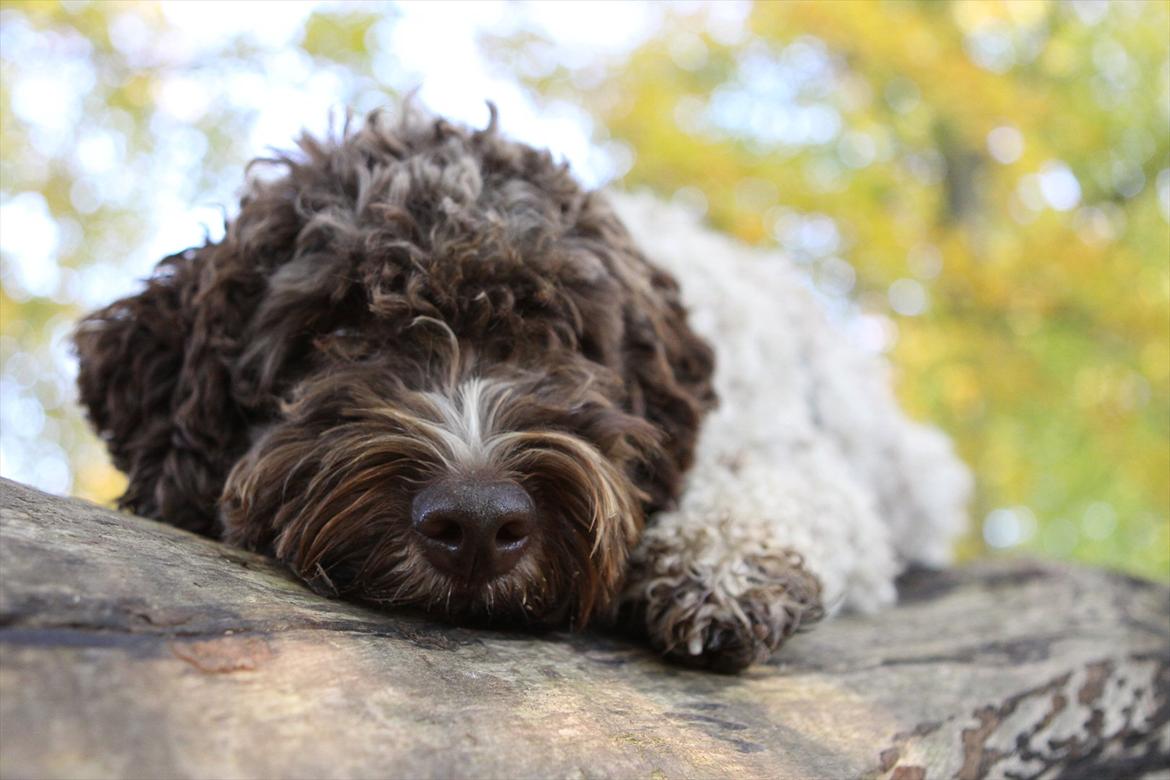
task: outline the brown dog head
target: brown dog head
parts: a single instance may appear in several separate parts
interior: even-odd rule
[[[450,617],[583,622],[611,601],[646,513],[668,505],[678,494],[703,411],[711,405],[712,352],[688,327],[674,280],[645,260],[600,195],[583,191],[551,155],[503,139],[494,125],[474,132],[410,112],[398,121],[377,114],[329,142],[303,138],[296,153],[256,162],[239,213],[222,241],[166,258],[143,292],[89,316],[77,330],[81,397],[129,483],[123,506],[275,556],[318,589],[368,601],[419,606]]]

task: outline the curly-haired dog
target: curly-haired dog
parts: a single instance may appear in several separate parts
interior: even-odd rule
[[[968,479],[943,436],[907,421],[896,406],[879,367],[832,331],[799,275],[777,259],[708,233],[678,211],[651,200],[586,192],[548,154],[502,138],[494,124],[475,132],[409,111],[393,122],[379,114],[332,140],[301,139],[298,152],[259,162],[224,239],[165,258],[142,292],[90,315],[77,329],[80,397],[129,484],[122,507],[274,556],[319,591],[385,606],[416,606],[457,621],[585,625],[591,618],[631,622],[667,655],[729,671],[768,657],[792,632],[842,605],[871,609],[894,599],[893,578],[909,561],[941,562],[961,524]]]

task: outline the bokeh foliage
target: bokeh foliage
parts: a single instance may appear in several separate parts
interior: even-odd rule
[[[710,30],[700,15],[675,14],[659,34],[600,75],[559,68],[530,81],[542,95],[576,96],[592,108],[608,136],[630,146],[632,165],[623,183],[689,196],[697,186],[712,223],[753,243],[778,246],[806,264],[828,298],[848,294],[855,308],[885,324],[902,400],[921,418],[935,421],[953,435],[980,480],[968,553],[983,550],[984,540],[1166,577],[1170,574],[1170,193],[1170,3],[1073,4],[1036,2],[757,3],[741,30]],[[534,42],[495,41],[504,54],[522,55]]]
[[[482,38],[488,58],[500,71],[523,79],[538,100],[571,102],[592,113],[596,141],[623,174],[620,186],[649,188],[704,212],[712,224],[753,243],[776,248],[806,267],[828,306],[861,317],[866,344],[889,353],[903,400],[915,415],[948,429],[979,477],[972,532],[963,553],[1010,546],[1170,578],[1170,4],[1024,2],[775,2],[755,4],[741,16],[708,6],[662,6],[661,24],[637,46],[616,56],[575,57],[522,14]],[[314,82],[340,103],[368,109],[400,89],[385,33],[395,16],[393,7],[328,5],[296,22],[289,47],[247,35],[195,45],[155,4],[4,3],[0,44],[1,203],[20,205],[8,215],[44,214],[56,228],[48,247],[55,271],[31,279],[12,262],[14,251],[38,251],[38,246],[6,248],[0,311],[5,474],[107,501],[121,485],[73,407],[65,333],[80,311],[102,301],[110,278],[144,273],[152,260],[179,247],[152,232],[142,213],[229,203],[253,136],[263,129],[248,96]],[[37,89],[78,78],[86,82],[79,99],[39,109]],[[44,111],[64,112],[55,125]]]
[[[215,21],[204,22],[198,35],[185,27],[193,14],[239,13],[238,5],[195,3],[102,2],[5,2],[0,7],[0,208],[3,212],[0,288],[0,468],[4,475],[50,490],[110,503],[124,488],[124,477],[113,469],[102,446],[82,419],[73,388],[76,366],[68,338],[74,323],[84,313],[134,290],[162,256],[202,242],[205,232],[222,231],[223,208],[232,205],[246,161],[269,146],[289,146],[299,127],[263,127],[260,102],[297,102],[308,91],[329,96],[314,120],[323,120],[330,108],[368,110],[391,101],[395,90],[373,77],[368,55],[380,26],[393,22],[393,12],[374,14],[357,9],[306,15],[282,35],[264,32],[276,21],[264,17],[273,7],[251,7],[260,31],[207,36]]]

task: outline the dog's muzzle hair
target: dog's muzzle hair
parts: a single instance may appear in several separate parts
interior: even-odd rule
[[[688,326],[674,278],[645,260],[603,198],[579,186],[548,154],[502,139],[494,124],[475,132],[408,111],[394,122],[379,114],[327,141],[303,138],[298,152],[256,163],[271,175],[252,178],[223,240],[165,258],[143,291],[90,315],[77,330],[81,400],[129,482],[122,507],[274,556],[320,591],[386,605],[417,606],[454,619],[580,624],[612,607],[646,515],[671,506],[680,494],[701,419],[713,405],[711,349]]]
[[[466,379],[426,391],[410,390],[383,370],[359,367],[306,382],[284,408],[284,420],[267,431],[230,473],[225,490],[226,539],[247,547],[268,550],[319,590],[387,605],[414,605],[455,618],[584,623],[596,607],[611,602],[624,572],[628,552],[641,530],[643,494],[629,476],[631,466],[660,452],[654,427],[616,408],[591,386],[598,378],[566,370],[551,375],[518,373]]]

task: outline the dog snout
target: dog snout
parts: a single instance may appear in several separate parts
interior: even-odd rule
[[[421,546],[426,557],[439,571],[468,582],[482,582],[507,573],[524,557],[535,528],[535,507],[529,494],[517,483],[510,481],[482,481],[470,479],[449,479],[430,485],[415,496],[412,506],[413,529],[421,538]]]

